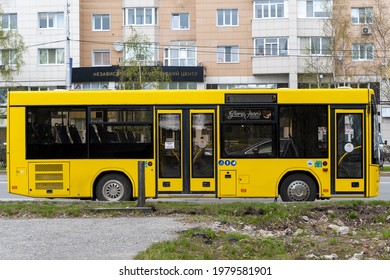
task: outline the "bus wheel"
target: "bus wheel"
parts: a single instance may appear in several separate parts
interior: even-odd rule
[[[118,174],[107,174],[102,177],[98,182],[96,186],[96,198],[101,201],[127,201],[131,199],[131,186],[129,180],[125,176]]]
[[[316,187],[315,183],[309,176],[302,174],[294,174],[289,176],[282,182],[280,192],[281,197],[283,201],[293,201],[297,202],[306,201],[314,201],[317,195]]]

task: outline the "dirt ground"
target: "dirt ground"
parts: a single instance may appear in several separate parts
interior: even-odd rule
[[[234,224],[215,222],[210,225],[213,230],[229,232],[234,232],[246,234],[256,238],[262,238],[266,237],[275,238],[282,241],[288,249],[290,255],[298,259],[372,259],[376,260],[383,259],[390,259],[390,212],[387,206],[378,205],[374,206],[366,205],[351,206],[337,205],[315,207],[309,212],[304,215],[298,216],[292,220],[283,221],[279,223],[272,222],[259,225],[239,224]]]

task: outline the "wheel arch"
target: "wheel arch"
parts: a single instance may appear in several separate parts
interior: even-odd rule
[[[93,196],[93,200],[96,200],[96,191],[97,185],[100,179],[106,175],[109,174],[123,175],[129,182],[131,189],[131,197],[133,200],[134,196],[134,186],[133,182],[131,178],[128,174],[123,171],[117,170],[103,170],[105,171],[101,171],[95,178],[93,182],[93,188],[92,192]]]
[[[318,200],[319,194],[319,181],[317,177],[311,172],[307,170],[291,170],[287,172],[280,178],[280,179],[278,183],[278,197],[280,194],[282,185],[285,179],[290,176],[294,174],[302,174],[306,175],[312,179],[315,184],[316,190],[316,197]]]

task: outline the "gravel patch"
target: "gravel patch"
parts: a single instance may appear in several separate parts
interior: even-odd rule
[[[131,259],[138,253],[146,249],[155,242],[175,239],[179,232],[192,227],[175,218],[165,217],[123,217],[119,218],[92,218],[38,219],[0,219],[0,260],[111,260]]]

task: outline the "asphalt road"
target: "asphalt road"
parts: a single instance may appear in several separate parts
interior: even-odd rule
[[[195,225],[186,224],[178,219],[169,217],[130,217],[128,218],[91,218],[83,219],[79,218],[71,219],[0,219],[0,260],[112,260],[131,259],[139,252],[143,251],[155,242],[175,239],[179,232]],[[7,194],[6,179],[4,175],[0,173],[0,201],[21,200],[35,200],[31,198]],[[390,177],[381,177],[381,194],[377,197],[369,200],[390,200]],[[184,200],[192,202],[200,202],[221,203],[235,201],[244,199],[204,199],[194,198]],[[251,199],[250,201],[260,201],[273,202],[273,199]],[[165,199],[170,201],[184,199]],[[157,199],[149,202],[161,200]]]
[[[33,200],[37,200],[37,199],[24,196],[9,194],[7,188],[7,179],[5,173],[0,173],[0,201],[18,201]],[[168,198],[166,199],[158,199],[154,200],[154,199],[147,201],[160,201],[164,200],[175,201],[199,202],[222,203],[236,201],[242,201],[245,199],[233,199],[229,198],[223,199],[198,198],[190,198],[178,199]],[[381,176],[381,185],[380,192],[379,196],[373,198],[369,198],[369,200],[390,200],[390,173],[385,176]],[[247,200],[254,201],[269,202],[273,202],[273,199],[249,199]],[[367,200],[367,197],[362,199]],[[341,200],[338,197],[337,200]]]

